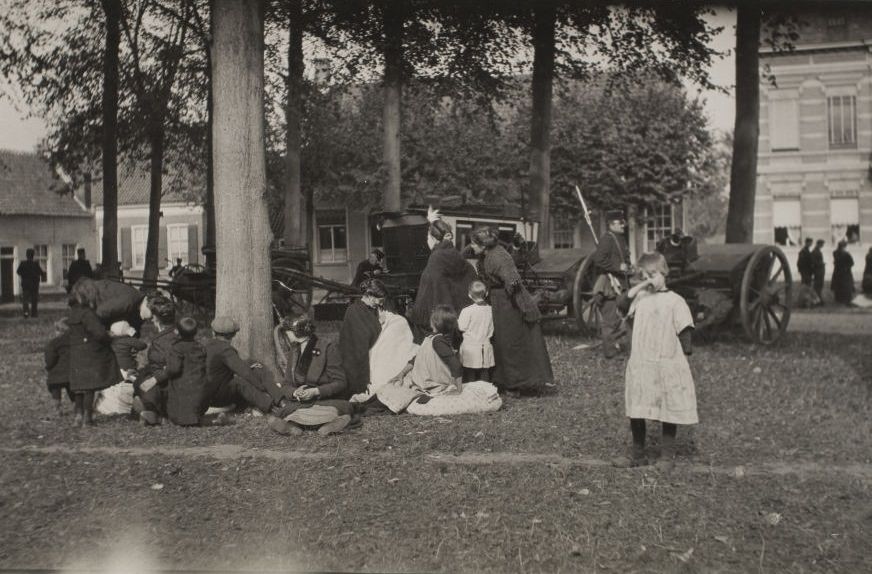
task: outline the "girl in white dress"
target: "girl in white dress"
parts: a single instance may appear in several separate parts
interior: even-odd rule
[[[661,458],[657,465],[660,470],[670,470],[674,464],[677,425],[697,424],[698,420],[694,382],[686,356],[691,354],[691,334],[694,326],[690,310],[682,297],[666,288],[665,278],[668,274],[668,267],[664,257],[658,253],[648,253],[641,257],[637,265],[643,281],[629,290],[625,296],[632,301],[629,313],[633,317],[632,347],[625,374],[625,391],[626,413],[629,418],[633,441],[632,456],[615,460],[615,466],[631,467],[648,464],[644,454],[646,419],[660,421],[662,428]]]
[[[487,287],[482,281],[473,281],[470,285],[468,294],[473,303],[461,310],[458,320],[458,327],[464,336],[460,348],[460,356],[463,369],[463,382],[480,381],[490,381],[490,373],[495,364],[491,338],[494,332],[492,307],[486,303]]]

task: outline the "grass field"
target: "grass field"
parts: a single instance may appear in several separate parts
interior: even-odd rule
[[[848,336],[793,333],[778,346],[762,349],[730,333],[697,348],[691,360],[697,387],[701,425],[679,431],[679,464],[666,476],[650,468],[618,471],[605,462],[627,450],[629,433],[623,413],[622,361],[606,362],[595,352],[571,349],[583,340],[552,326],[548,340],[558,386],[557,394],[539,398],[507,399],[501,413],[444,418],[369,416],[357,431],[324,439],[313,432],[293,440],[270,433],[261,418],[240,414],[229,427],[181,429],[168,424],[147,430],[130,420],[101,418],[93,430],[72,429],[71,416],[54,417],[43,382],[41,349],[60,311],[50,311],[28,323],[10,315],[0,318],[0,432],[3,463],[0,467],[0,568],[113,567],[122,564],[154,568],[412,571],[563,572],[590,571],[869,572],[872,562],[865,548],[872,532],[872,334]]]

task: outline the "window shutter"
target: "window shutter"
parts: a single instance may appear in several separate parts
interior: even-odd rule
[[[769,105],[770,107],[769,126],[770,146],[771,150],[788,149],[800,149],[798,99],[792,98],[786,98],[770,99]]]
[[[132,231],[130,227],[121,227],[121,247],[122,265],[123,269],[128,270],[132,268]]]
[[[199,246],[198,239],[198,225],[189,225],[187,229],[188,231],[188,264],[198,264],[198,259]]]
[[[158,261],[158,268],[163,269],[167,267],[168,248],[167,250],[168,242],[167,226],[160,226],[159,231]]]

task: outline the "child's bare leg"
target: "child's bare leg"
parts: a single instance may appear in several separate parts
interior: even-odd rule
[[[613,465],[620,468],[627,468],[647,465],[648,462],[644,454],[644,448],[646,433],[646,423],[644,419],[630,418],[630,426],[633,439],[633,445],[630,457],[620,457],[612,461]]]
[[[78,392],[74,394],[74,409],[75,417],[74,424],[81,425],[83,418],[83,393]]]
[[[657,465],[658,469],[665,471],[671,470],[674,466],[675,448],[675,440],[677,433],[677,424],[661,422],[662,430],[661,455]]]
[[[82,393],[83,409],[83,425],[88,426],[93,425],[93,416],[94,394],[93,390],[88,392]]]

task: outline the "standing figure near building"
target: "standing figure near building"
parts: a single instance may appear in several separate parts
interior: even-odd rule
[[[811,253],[813,287],[819,299],[819,305],[823,305],[822,291],[825,279],[825,265],[822,251],[821,250],[825,241],[818,239]]]
[[[493,320],[493,349],[495,365],[492,375],[494,384],[502,390],[513,394],[541,392],[544,388],[553,385],[553,373],[547,348],[539,322],[541,315],[537,305],[528,292],[510,255],[499,243],[497,232],[492,227],[475,230],[472,236],[472,249],[480,256],[479,275],[488,288]]]
[[[811,252],[813,243],[813,239],[809,237],[805,239],[804,247],[800,251],[797,260],[797,269],[800,275],[802,285],[812,287],[813,271],[812,255]]]
[[[78,280],[83,277],[93,278],[93,270],[90,263],[86,257],[86,252],[84,248],[79,248],[77,251],[77,259],[70,264],[67,276],[67,292],[69,293]]]
[[[21,293],[23,309],[23,314],[25,318],[38,316],[38,308],[39,290],[40,282],[44,273],[38,262],[34,261],[35,250],[31,248],[26,250],[26,260],[21,262],[18,267],[17,272],[21,279]]]
[[[852,269],[854,262],[852,257],[847,250],[847,241],[842,240],[838,243],[837,248],[833,253],[834,267],[831,282],[831,290],[833,291],[836,302],[841,303],[846,305],[850,305],[853,299],[855,290]]]
[[[870,247],[865,258],[865,266],[862,281],[862,291],[866,297],[872,298],[872,247]]]
[[[602,329],[602,347],[606,358],[613,358],[619,350],[618,341],[621,335],[621,318],[617,304],[617,297],[622,293],[626,292],[629,286],[628,278],[631,271],[628,246],[624,234],[626,223],[622,210],[614,210],[607,213],[608,231],[601,237],[596,250],[592,256],[598,276],[594,285],[594,296],[601,300]]]
[[[469,264],[455,247],[452,227],[442,219],[438,212],[430,208],[428,215],[429,227],[427,241],[431,251],[427,264],[421,276],[414,306],[409,316],[413,329],[416,344],[420,343],[430,332],[430,317],[434,308],[439,305],[448,305],[457,310],[463,308],[467,303],[469,285],[476,277],[475,269]]]
[[[379,249],[373,249],[366,260],[362,261],[358,264],[352,285],[359,288],[363,282],[369,279],[374,279],[387,272],[384,260],[386,255]]]

